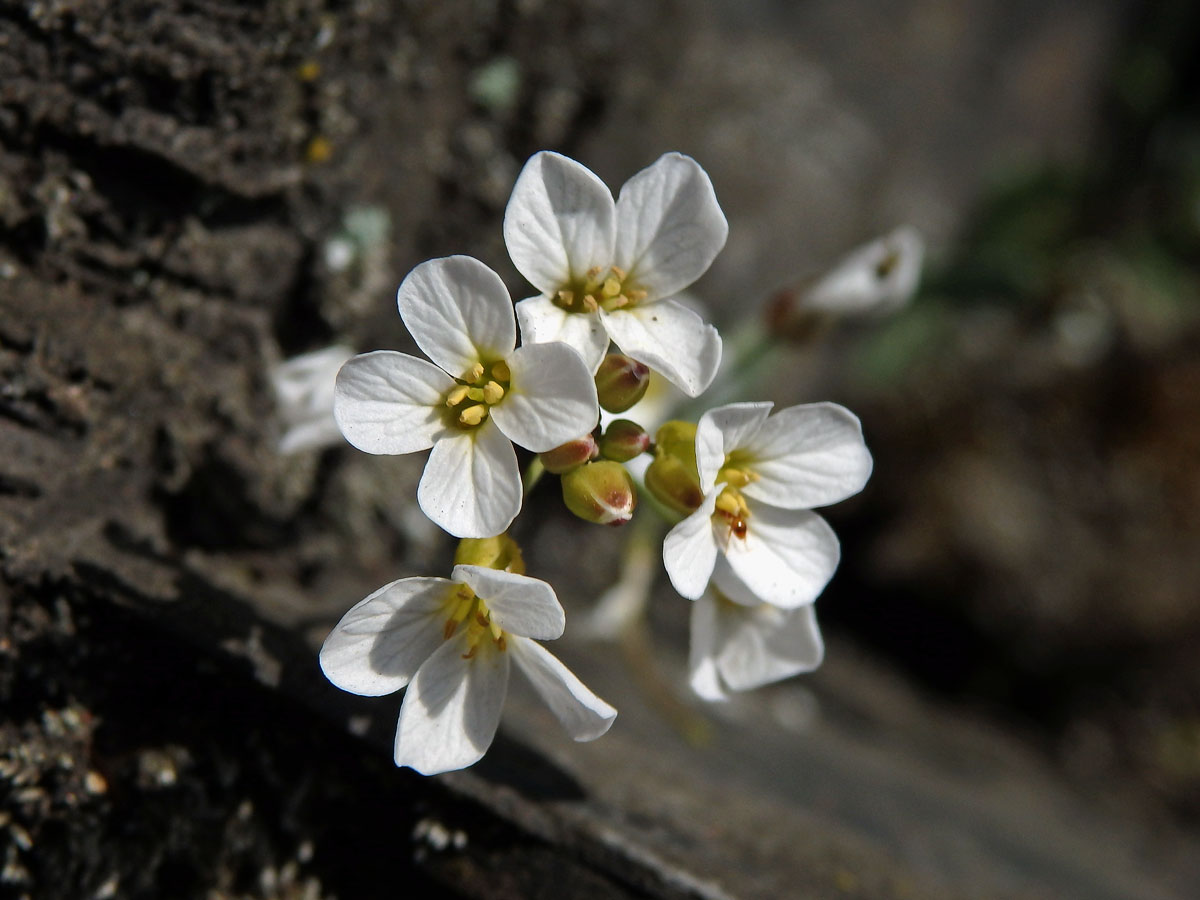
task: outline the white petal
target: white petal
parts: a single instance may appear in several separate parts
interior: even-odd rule
[[[351,608],[336,625],[324,642],[319,657],[321,668],[330,681],[343,690],[366,696],[378,696],[394,692],[405,686],[420,666],[441,645],[447,594],[455,588],[452,582],[439,578],[406,578],[384,586]]]
[[[762,601],[786,608],[792,608],[814,601],[836,570],[840,555],[838,540],[829,525],[819,516],[807,510],[782,510],[747,498],[749,512],[745,539],[730,535],[725,546],[725,556],[738,578]]]
[[[333,415],[335,382],[338,371],[355,353],[345,346],[333,346],[295,357],[278,364],[269,373],[276,397],[279,418],[285,429],[277,445],[280,453],[288,454],[341,443],[341,434]]]
[[[677,153],[668,153],[627,181],[621,190],[617,203],[617,221],[616,264],[628,272],[630,283],[649,292],[651,299],[667,297],[690,285],[706,271],[725,243],[729,226],[719,206],[709,177],[695,160]]]
[[[594,379],[577,352],[563,343],[523,345],[506,360],[511,373],[511,388],[499,404],[492,407],[491,414],[497,426],[515,443],[535,452],[544,452],[591,432],[598,420],[599,409]]]
[[[508,251],[516,268],[542,293],[553,295],[573,279],[582,276],[592,267],[608,268],[613,261],[615,206],[611,193],[601,180],[580,163],[556,153],[544,151],[530,157],[519,175],[505,212],[503,231]]]
[[[496,624],[507,632],[539,639],[555,639],[561,636],[565,627],[565,614],[551,586],[545,582],[519,574],[472,565],[458,565],[453,569],[452,578],[469,586],[487,605]]]
[[[703,699],[710,701],[721,701],[728,698],[721,684],[716,663],[718,644],[716,601],[711,591],[706,591],[692,606],[690,621],[689,662],[689,684],[694,692]]]
[[[522,485],[515,453],[510,442],[493,422],[487,420],[476,429],[460,432],[449,431],[434,445],[418,488],[418,501],[425,514],[435,523],[456,537],[491,537],[505,531],[521,509]]]
[[[759,597],[746,585],[732,568],[726,556],[722,553],[718,556],[714,569],[711,581],[712,586],[724,596],[732,602],[751,607],[756,607],[762,604],[763,600]]]
[[[615,709],[592,692],[556,657],[535,641],[516,636],[509,642],[509,648],[518,667],[528,678],[536,691],[575,741],[589,741],[598,738],[609,730],[617,714]]]
[[[710,410],[702,415],[697,425],[696,450],[701,487],[705,489],[715,482],[718,470],[725,464],[727,455],[743,446],[758,430],[767,418],[773,405],[770,401],[764,402],[731,404]]]
[[[918,284],[924,253],[924,241],[916,230],[910,227],[903,227],[883,237],[857,248],[840,261],[829,273],[804,293],[799,302],[800,308],[843,315],[881,314],[895,311],[906,304],[915,292]]]
[[[764,603],[752,608],[718,601],[719,630],[720,634],[716,665],[724,682],[733,690],[744,691],[816,669],[823,659],[824,646],[816,621],[813,603],[787,610]]]
[[[455,377],[461,376],[479,361],[492,362],[506,358],[516,345],[516,327],[511,298],[500,277],[483,263],[468,256],[452,256],[423,262],[411,271],[398,290],[397,301],[401,316],[417,344],[431,360]]]
[[[722,346],[721,339],[715,328],[707,324],[694,312],[673,300],[667,299],[651,303],[645,302],[626,308],[608,312],[601,310],[599,314],[607,332],[626,354],[648,365],[692,397],[698,396],[710,385],[720,365]]]
[[[863,488],[872,470],[872,459],[863,439],[860,421],[851,412],[832,402],[789,407],[771,416],[744,447],[749,459],[747,465],[761,479],[744,486],[743,494],[774,506],[794,509],[824,506],[847,498]]]
[[[714,489],[707,495],[699,508],[672,528],[664,539],[663,552],[664,566],[676,591],[686,598],[695,600],[701,596],[713,571],[717,555],[717,546],[711,519],[720,490]]]
[[[546,343],[559,341],[567,344],[578,352],[592,374],[597,370],[608,349],[609,337],[597,313],[570,313],[555,305],[548,297],[539,296],[520,301],[516,306],[516,313],[520,326],[523,345]]]
[[[446,642],[419,669],[405,693],[395,740],[395,761],[397,766],[408,766],[426,775],[461,769],[478,761],[492,743],[497,729],[507,689],[509,662],[507,653],[498,651],[491,641],[481,642],[477,653],[470,660],[462,657],[467,651],[464,631]]]
[[[338,373],[335,387],[334,416],[344,437],[358,449],[374,454],[403,454],[428,449],[444,427],[444,398],[455,382],[440,369],[427,361],[393,351],[377,351],[357,356],[347,362]]]

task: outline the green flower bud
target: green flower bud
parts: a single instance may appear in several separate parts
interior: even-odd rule
[[[621,354],[610,354],[605,357],[595,375],[595,382],[600,406],[609,412],[620,413],[630,408],[644,396],[650,381],[650,370],[648,366]]]
[[[621,525],[631,518],[637,502],[636,489],[629,474],[620,463],[608,460],[602,460],[582,465],[561,477],[564,502],[570,511],[584,520],[598,524]]]
[[[454,565],[473,565],[506,571],[516,574],[525,574],[525,567],[521,551],[516,541],[506,533],[497,536],[479,539],[461,539],[457,548],[454,559]]]
[[[660,427],[655,439],[655,458],[647,468],[644,478],[645,486],[661,503],[684,516],[689,515],[703,503],[703,494],[700,488],[695,452],[696,425],[692,423],[673,420]]]
[[[596,441],[590,433],[582,437],[568,442],[539,455],[542,464],[549,473],[556,474],[564,474],[597,457],[599,453]]]
[[[634,458],[647,450],[650,444],[649,434],[637,423],[624,419],[616,419],[608,426],[598,443],[599,452],[602,457],[619,462],[625,462]]]

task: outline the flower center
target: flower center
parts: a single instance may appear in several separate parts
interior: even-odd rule
[[[749,509],[742,495],[735,487],[727,486],[722,491],[717,500],[713,518],[722,522],[728,527],[728,537],[735,537],[742,540],[746,537],[750,515]]]
[[[503,360],[486,367],[483,363],[477,363],[460,378],[455,379],[456,384],[446,395],[445,402],[451,421],[458,427],[464,429],[475,428],[484,422],[489,414],[490,407],[501,401],[510,388],[511,374],[507,365]]]
[[[612,266],[606,269],[595,267],[589,270],[583,278],[574,280],[558,292],[552,301],[559,307],[569,312],[584,313],[594,313],[601,308],[610,311],[635,304],[647,296],[647,292],[629,285],[627,273],[618,267]]]
[[[466,585],[460,585],[448,601],[447,607],[450,613],[443,630],[443,638],[447,640],[454,635],[460,626],[465,624],[466,630],[467,652],[462,655],[464,659],[472,659],[478,652],[481,644],[492,641],[500,652],[506,649],[505,633],[500,626],[491,620],[490,612],[485,602],[480,598]]]

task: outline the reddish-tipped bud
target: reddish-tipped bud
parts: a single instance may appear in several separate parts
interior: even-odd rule
[[[621,354],[610,354],[605,357],[595,375],[595,381],[599,403],[602,408],[613,413],[619,413],[629,409],[644,396],[650,381],[650,370],[648,366]]]
[[[583,437],[570,441],[540,455],[541,462],[547,471],[553,474],[564,474],[575,469],[598,456],[599,452],[594,437],[589,433]]]
[[[620,463],[608,460],[598,460],[575,469],[561,477],[564,503],[572,513],[588,522],[610,525],[622,525],[632,517],[637,501],[636,489],[629,474]]]
[[[634,458],[647,450],[650,444],[650,436],[640,425],[630,420],[616,419],[606,428],[598,443],[599,452],[602,457],[618,462],[625,462]]]

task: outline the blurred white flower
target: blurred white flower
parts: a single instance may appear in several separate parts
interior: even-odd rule
[[[336,687],[363,696],[382,696],[406,687],[395,739],[395,763],[428,775],[464,768],[477,762],[490,747],[497,729],[513,660],[575,741],[593,740],[609,730],[617,711],[594,694],[536,640],[557,639],[564,632],[565,616],[552,588],[544,582],[515,573],[472,565],[457,565],[450,580],[432,577],[405,578],[386,585],[350,609],[329,634],[320,652],[321,669]]]
[[[720,363],[721,341],[715,329],[672,297],[703,275],[725,243],[728,227],[707,174],[692,158],[676,153],[666,154],[625,183],[616,202],[602,181],[583,165],[559,154],[543,151],[530,158],[518,178],[505,213],[504,236],[513,264],[542,294],[519,302],[516,309],[527,342],[565,341],[577,349],[593,372],[599,365],[612,338],[624,353],[658,371],[690,396],[698,396],[711,382]]]
[[[728,691],[745,691],[816,669],[824,658],[824,644],[816,622],[813,603],[787,610],[765,603],[746,605],[734,602],[710,587],[692,606],[689,658],[689,681],[692,688],[701,698],[714,701],[726,699]]]
[[[812,602],[824,588],[839,563],[840,547],[831,527],[810,508],[833,504],[862,490],[873,466],[856,417],[838,404],[822,403],[794,406],[769,416],[772,403],[734,403],[705,412],[696,427],[696,459],[703,504],[668,533],[663,546],[664,565],[677,592],[690,599],[700,599],[710,579],[729,599],[749,605],[765,602],[788,610]]]
[[[342,443],[342,437],[333,415],[336,373],[355,351],[347,347],[336,345],[294,357],[279,364],[269,373],[276,398],[278,415],[284,429],[277,446],[279,453],[290,454]]]
[[[512,441],[534,452],[544,452],[592,430],[599,416],[595,385],[587,368],[574,350],[562,343],[530,344],[516,349],[516,326],[510,297],[498,275],[479,261],[462,255],[422,262],[403,281],[397,297],[400,314],[417,344],[433,362],[392,351],[374,351],[348,361],[337,377],[334,412],[345,439],[360,449],[375,454],[403,454],[433,448],[418,488],[418,503],[431,520],[456,537],[488,537],[503,532],[520,511],[522,484]]]
[[[915,228],[903,226],[884,236],[854,249],[813,285],[801,293],[797,304],[800,309],[846,316],[893,313],[909,302],[915,293],[919,282],[924,254],[924,240]]]

